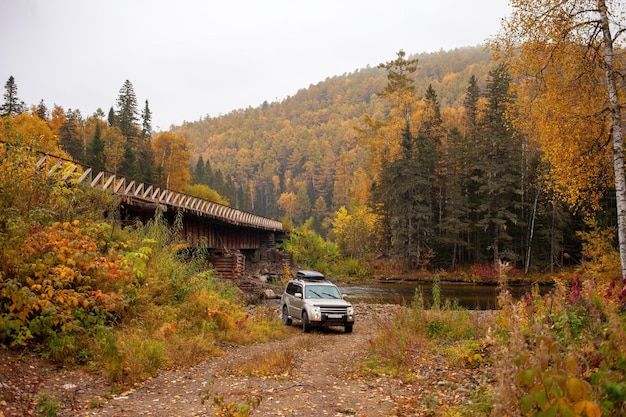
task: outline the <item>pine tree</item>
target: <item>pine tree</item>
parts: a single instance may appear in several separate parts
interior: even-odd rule
[[[463,104],[465,110],[462,120],[462,141],[458,145],[461,182],[460,186],[467,203],[468,222],[475,225],[479,219],[477,207],[480,199],[477,195],[478,183],[475,179],[481,176],[477,162],[482,156],[482,149],[479,145],[477,136],[479,128],[479,109],[478,105],[481,94],[476,78],[473,74],[469,80]],[[481,231],[475,229],[475,233],[468,232],[465,237],[468,251],[466,255],[467,261],[480,262],[482,248]]]
[[[389,109],[384,120],[377,120],[366,114],[364,118],[368,128],[361,130],[361,139],[369,149],[370,155],[370,164],[369,169],[373,178],[376,180],[379,173],[383,170],[385,166],[401,157],[402,150],[401,137],[406,122],[410,122],[416,102],[416,89],[413,74],[417,69],[417,59],[406,59],[406,53],[400,49],[395,60],[377,66],[387,71],[387,84],[379,94],[385,101]]]
[[[35,109],[35,113],[39,118],[43,120],[47,120],[48,116],[48,110],[45,104],[43,99],[42,99]]]
[[[59,139],[65,151],[69,153],[76,161],[84,161],[85,155],[84,143],[81,136],[81,123],[82,123],[80,111],[72,111],[72,109],[67,109],[65,122],[61,126],[59,134]]]
[[[100,170],[104,169],[105,163],[105,157],[104,152],[105,144],[101,136],[101,131],[100,122],[97,122],[95,128],[93,136],[89,146],[88,153],[88,164],[96,170]]]
[[[432,198],[434,163],[434,148],[425,135],[412,136],[409,123],[406,121],[401,140],[403,158],[387,165],[380,175],[379,180],[373,191],[373,198],[382,210],[378,213],[383,216],[387,231],[388,244],[392,256],[407,260],[413,265],[418,265],[423,262],[423,255],[431,249],[433,234],[432,211]]]
[[[200,184],[209,185],[205,183],[205,163],[202,155],[200,155],[198,159],[195,167],[193,173],[193,183],[196,184]]]
[[[478,101],[480,97],[480,90],[478,86],[477,81],[474,75],[471,75],[463,102],[463,104],[465,111],[463,117],[463,133],[467,138],[471,138],[476,134],[478,119]]]
[[[126,80],[119,92],[117,103],[117,110],[114,121],[116,126],[118,127],[126,139],[123,160],[120,170],[123,174],[132,177],[139,177],[138,160],[139,147],[138,142],[139,137],[137,99],[131,82]]]
[[[115,123],[120,129],[128,141],[134,142],[138,136],[138,129],[137,124],[139,119],[138,116],[137,100],[132,83],[128,80],[126,80],[119,92],[117,103],[118,110],[115,114]]]
[[[481,198],[477,210],[480,216],[476,225],[490,234],[491,240],[489,246],[492,252],[494,264],[504,256],[503,252],[514,237],[510,233],[515,225],[520,223],[520,212],[522,205],[521,175],[522,159],[522,150],[519,136],[507,120],[507,113],[513,104],[513,97],[510,90],[511,78],[505,65],[499,65],[490,71],[485,94],[487,104],[482,120],[478,139],[479,155],[477,155],[478,183],[477,195]]]
[[[13,77],[11,75],[5,84],[4,102],[0,108],[0,116],[15,116],[20,114],[25,111],[25,105],[23,101],[19,100],[17,93],[17,86]]]
[[[452,270],[458,262],[470,261],[465,250],[469,246],[468,239],[472,224],[471,215],[472,211],[469,202],[466,183],[470,180],[465,172],[465,162],[468,149],[464,138],[459,129],[455,127],[451,129],[447,136],[447,143],[446,156],[444,161],[446,177],[446,183],[444,199],[445,203],[445,210],[440,225],[441,234],[439,240],[442,249],[448,252]]]
[[[148,100],[145,101],[145,106],[143,110],[141,115],[142,121],[142,127],[141,138],[150,138],[152,135],[152,128],[151,124],[152,116],[151,109],[150,111]]]
[[[107,120],[110,127],[115,126],[116,124],[116,117],[115,112],[113,107],[111,107],[108,113]]]
[[[154,178],[154,156],[152,146],[152,141],[151,112],[149,107],[148,100],[145,101],[145,106],[142,112],[142,129],[138,144],[138,162],[139,164],[137,172],[140,180],[148,182],[152,182]]]

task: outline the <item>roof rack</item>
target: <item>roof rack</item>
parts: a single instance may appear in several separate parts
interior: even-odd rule
[[[321,273],[316,271],[306,270],[301,270],[296,273],[296,278],[298,279],[314,281],[321,281],[326,280],[326,277]]]

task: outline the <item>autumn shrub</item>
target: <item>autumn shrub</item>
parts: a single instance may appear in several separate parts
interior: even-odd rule
[[[470,276],[472,279],[472,281],[483,283],[498,283],[498,272],[494,266],[490,263],[482,263],[473,265],[470,269]]]
[[[103,235],[107,233],[106,224],[83,224],[76,220],[71,223],[67,222],[33,227],[29,236],[22,241],[19,250],[19,256],[10,258],[7,274],[0,285],[0,301],[3,307],[0,317],[0,339],[7,340],[12,344],[23,344],[31,338],[51,336],[58,332],[77,331],[89,325],[89,321],[114,321],[124,308],[124,301],[117,293],[103,293],[98,287],[99,283],[119,279],[123,274],[117,259],[104,258],[100,249]]]
[[[339,250],[337,246],[332,243],[325,240],[312,229],[309,223],[305,224],[294,229],[290,234],[289,239],[282,243],[282,249],[289,251],[292,255],[295,263],[302,265],[307,268],[316,270],[325,274],[329,273],[329,266],[339,258]]]
[[[624,331],[626,324],[626,315],[620,310],[623,303],[618,294],[609,294],[594,278],[577,276],[569,282],[558,280],[553,292],[541,297],[537,291],[515,303],[506,291],[500,297],[502,309],[498,314],[494,334],[496,338],[495,371],[498,380],[494,394],[496,411],[513,415],[568,415],[577,416],[622,415],[626,414],[626,391],[620,388],[626,387],[626,337]]]
[[[589,218],[585,220],[587,230],[577,232],[577,236],[581,239],[582,243],[583,256],[578,269],[579,273],[589,276],[593,276],[595,280],[601,283],[607,283],[621,275],[621,266],[619,254],[613,244],[613,240],[616,233],[615,228],[601,228],[595,219]]]

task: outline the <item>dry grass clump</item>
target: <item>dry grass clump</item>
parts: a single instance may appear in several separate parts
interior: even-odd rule
[[[311,350],[317,344],[316,337],[297,337],[282,345],[279,348],[261,352],[248,358],[243,362],[236,366],[231,371],[232,373],[245,376],[268,377],[288,377],[291,372],[296,366],[298,357],[305,351]]]

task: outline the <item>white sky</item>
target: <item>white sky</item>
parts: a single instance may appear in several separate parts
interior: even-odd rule
[[[125,80],[131,80],[141,110],[147,98],[152,114],[153,128],[162,130],[210,115],[215,117],[237,109],[259,106],[263,101],[279,101],[327,78],[393,60],[400,49],[410,54],[479,45],[500,30],[500,21],[511,11],[507,0],[123,0],[0,0],[0,80],[2,91],[10,75],[14,76],[20,98],[29,106],[43,100],[50,110],[56,103],[66,109],[79,109],[85,118],[100,107],[107,113],[114,104]]]

